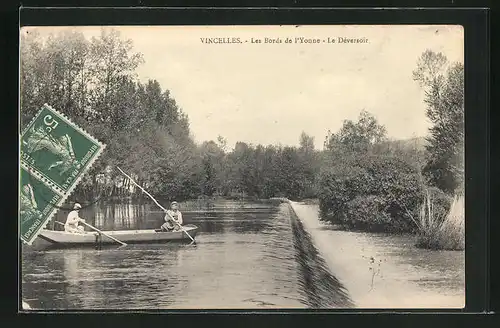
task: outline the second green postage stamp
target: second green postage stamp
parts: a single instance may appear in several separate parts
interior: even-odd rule
[[[63,196],[47,186],[34,174],[21,165],[20,174],[19,212],[19,224],[20,238],[24,243],[31,244],[40,231],[57,211],[58,206],[63,200]]]

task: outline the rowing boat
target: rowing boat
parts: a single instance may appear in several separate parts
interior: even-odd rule
[[[130,244],[139,243],[161,243],[173,241],[179,241],[190,240],[190,239],[186,232],[193,238],[195,237],[199,229],[197,226],[190,224],[183,226],[185,232],[181,230],[168,232],[150,229],[148,230],[130,230],[102,231],[106,234],[116,238],[123,242]],[[81,234],[62,231],[47,230],[43,230],[39,235],[40,238],[54,245],[61,246],[84,245],[107,244],[116,244],[116,242],[109,238],[94,231]]]

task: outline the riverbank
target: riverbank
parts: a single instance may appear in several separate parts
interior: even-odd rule
[[[356,307],[361,308],[463,308],[465,303],[465,254],[460,251],[436,251],[419,249],[414,246],[415,236],[365,233],[345,231],[319,221],[319,207],[315,204],[289,201],[290,205],[306,231],[310,234],[315,246],[327,264],[332,273],[346,288]]]

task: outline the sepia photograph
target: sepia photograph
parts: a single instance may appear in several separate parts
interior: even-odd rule
[[[19,188],[20,311],[231,309],[462,309],[465,305],[464,27],[458,25],[245,25],[235,26],[35,26],[20,28]]]

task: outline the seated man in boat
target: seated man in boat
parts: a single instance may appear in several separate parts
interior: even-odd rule
[[[175,200],[171,204],[171,209],[166,211],[165,220],[166,221],[161,227],[162,231],[177,231],[181,229],[180,227],[183,223],[182,214],[179,210],[178,208],[178,204]],[[171,221],[176,221],[174,222]]]
[[[73,210],[68,215],[67,220],[64,226],[66,232],[79,233],[85,233],[84,228],[83,226],[79,226],[78,223],[81,222],[85,222],[85,220],[79,217],[79,210],[81,209],[81,205],[79,203],[75,203]]]

